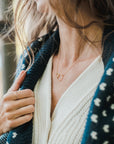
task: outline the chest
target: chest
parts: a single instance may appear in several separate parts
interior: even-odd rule
[[[68,79],[64,77],[64,84],[62,80],[61,84],[51,73],[52,71],[52,62],[51,58],[44,73],[42,77],[38,83],[35,88],[35,110],[34,117],[33,140],[35,140],[36,144],[39,143],[44,143],[52,144],[56,142],[58,144],[62,143],[63,144],[68,144],[70,143],[75,144],[78,142],[80,142],[84,127],[87,114],[91,101],[97,86],[101,77],[103,73],[103,64],[96,61],[88,67],[78,76],[75,74],[77,74],[75,71],[74,81],[71,81],[70,86],[69,84],[69,80],[67,85],[65,85],[66,79]],[[52,110],[53,114],[50,118],[51,108],[55,108],[53,109]],[[73,78],[73,74],[71,77],[69,74],[69,79]],[[73,141],[75,136],[75,141]],[[56,141],[59,140],[61,141]]]
[[[58,80],[56,74],[56,72],[55,72],[53,67],[52,72],[51,78],[52,76],[52,81],[51,86],[52,84],[51,95],[52,96],[51,103],[51,116],[52,114],[53,113],[56,106],[58,102],[64,93],[69,89],[70,89],[70,85],[71,87],[73,83],[82,73],[82,76],[84,72],[91,63],[93,61],[91,60],[86,62],[81,62],[77,64],[69,71],[68,70],[68,74],[67,72],[62,79],[63,80]]]

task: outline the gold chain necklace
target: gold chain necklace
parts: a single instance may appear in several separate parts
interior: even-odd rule
[[[77,60],[75,61],[74,61],[70,67],[63,73],[62,74],[58,72],[58,67],[59,63],[58,61],[57,67],[57,71],[56,76],[57,80],[62,81],[64,78],[65,74],[67,74],[73,67],[78,61],[79,61],[81,60]],[[93,58],[94,57],[90,58],[93,59]],[[83,61],[85,61],[84,59]],[[100,56],[100,55],[99,54],[99,56]],[[97,57],[98,57],[98,56],[97,55]],[[95,58],[96,58],[96,57],[95,56]]]
[[[58,81],[59,79],[60,83],[64,78],[64,77],[72,68],[76,63],[78,61],[74,61],[70,67],[63,73],[60,73],[58,72],[58,68],[59,62],[58,62],[57,66],[57,70],[56,77]]]

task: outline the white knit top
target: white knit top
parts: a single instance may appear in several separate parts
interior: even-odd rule
[[[88,111],[90,106],[91,101],[96,89],[99,82],[104,71],[104,67],[101,56],[98,56],[80,75],[69,87],[64,93],[59,100],[57,104],[53,113],[52,118],[50,118],[51,108],[51,75],[52,63],[52,59],[51,57],[43,75],[36,85],[34,92],[35,92],[35,109],[33,125],[33,135],[32,144],[80,144],[84,130],[85,125]]]

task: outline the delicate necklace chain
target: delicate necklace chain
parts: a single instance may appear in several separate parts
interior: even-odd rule
[[[65,78],[64,77],[72,68],[79,60],[75,60],[77,61],[74,61],[70,67],[68,68],[67,69],[64,73],[59,73],[58,71],[58,67],[59,63],[58,61],[57,67],[57,71],[56,76],[57,80],[61,81]],[[102,56],[100,55],[98,56],[97,57]],[[93,58],[94,57],[90,58],[93,59]],[[83,61],[84,61],[84,60],[83,59]],[[96,57],[95,57],[95,58],[96,58]]]
[[[56,76],[57,80],[61,81],[65,78],[64,77],[72,68],[77,62],[76,60],[75,62],[73,62],[71,66],[63,73],[59,73],[58,71],[58,67],[59,63],[58,61],[57,67],[57,71]]]

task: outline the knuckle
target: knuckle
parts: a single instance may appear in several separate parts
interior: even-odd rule
[[[5,113],[5,116],[7,120],[12,120],[10,119],[14,118],[14,114],[10,112],[6,112],[8,113]]]
[[[10,120],[8,120],[8,126],[10,129],[13,128],[13,122]]]
[[[5,119],[8,120],[10,119],[9,113],[5,113]]]
[[[15,91],[15,95],[23,95],[23,90],[18,90],[20,91]]]
[[[4,110],[6,113],[10,111],[10,108],[8,104],[4,104]]]
[[[3,103],[4,102],[8,101],[8,96],[9,96],[7,92],[3,97],[2,101],[3,99]]]
[[[14,94],[13,93],[13,92],[7,92],[3,97],[3,102],[5,102],[11,99],[9,97]]]

